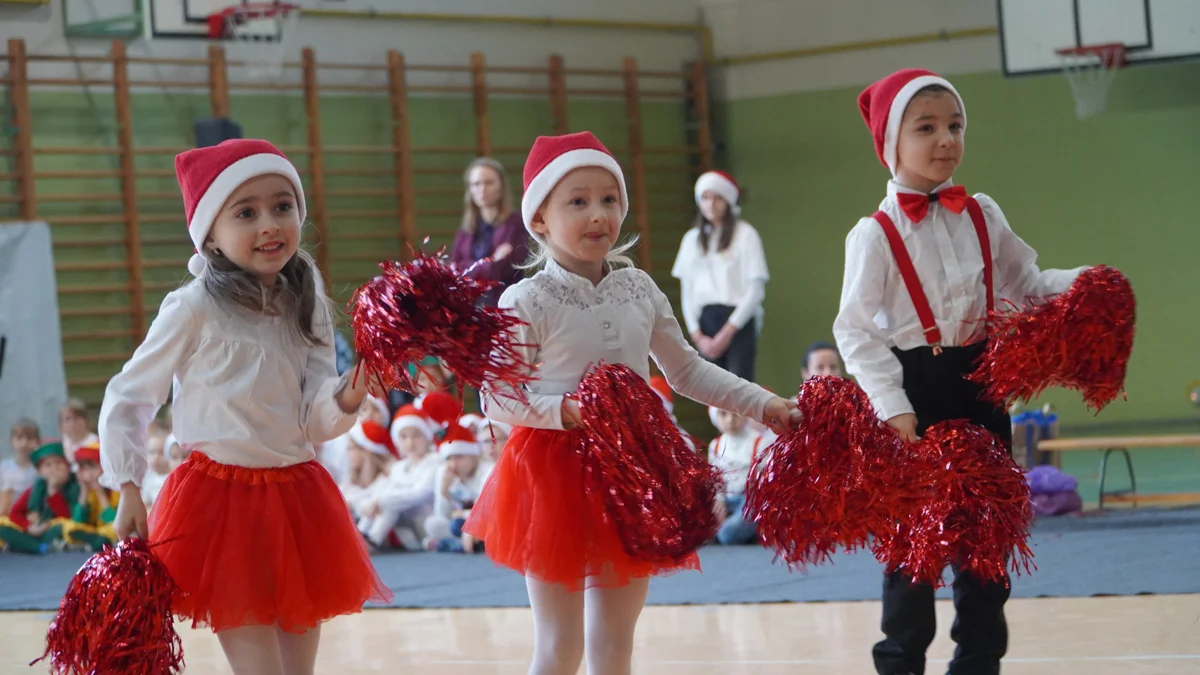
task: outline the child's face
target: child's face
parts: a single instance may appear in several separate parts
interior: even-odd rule
[[[214,222],[210,232],[208,249],[215,249],[242,269],[255,275],[266,285],[272,284],[283,267],[296,253],[299,243],[301,226],[295,190],[289,180],[277,174],[271,174],[254,178],[242,184],[227,200]]]
[[[148,435],[146,452],[148,457],[163,456],[164,452],[164,445],[166,437],[158,432]]]
[[[468,478],[473,475],[479,466],[480,460],[479,456],[469,455],[454,455],[446,458],[447,465],[449,470],[461,478]]]
[[[478,165],[471,170],[468,177],[468,189],[472,202],[481,209],[499,206],[502,199],[502,179],[493,168],[485,165]]]
[[[63,437],[78,440],[85,438],[89,432],[87,418],[80,414],[69,408],[63,408],[60,412],[60,430]]]
[[[88,461],[83,462],[79,462],[76,474],[79,481],[86,485],[93,486],[98,484],[98,481],[103,472],[102,468],[99,464]]]
[[[40,444],[40,439],[25,433],[14,433],[10,438],[10,442],[16,457],[21,458],[27,458]]]
[[[190,453],[177,443],[173,443],[170,449],[170,464],[172,469],[173,469],[179,466],[186,460]]]
[[[802,377],[806,380],[820,376],[843,377],[841,361],[837,351],[829,349],[821,349],[813,352],[809,355],[807,364],[802,370]]]
[[[711,223],[723,223],[729,208],[728,203],[720,196],[715,192],[710,190],[704,192],[701,197],[699,208],[703,217]]]
[[[498,461],[503,450],[508,440],[508,435],[502,431],[493,427],[493,431],[495,440],[493,441],[485,426],[484,433],[485,436],[482,442],[484,446],[484,450],[488,459],[494,462]]]
[[[358,416],[360,420],[369,420],[386,427],[387,425],[387,418],[383,411],[378,407],[370,403],[365,403],[362,407]]]
[[[720,410],[717,414],[718,429],[724,434],[734,434],[738,433],[744,429],[746,425],[746,419],[736,414],[726,410]]]
[[[37,472],[39,476],[48,483],[55,486],[61,486],[66,484],[70,477],[71,473],[71,467],[65,458],[57,456],[51,456],[43,459],[37,466]]]
[[[418,394],[425,394],[445,390],[445,374],[441,367],[437,365],[429,365],[418,368],[417,382],[415,383]]]
[[[620,231],[622,206],[620,188],[615,176],[607,170],[597,167],[583,167],[570,172],[557,184],[534,218],[533,229],[544,238],[557,258],[565,257],[567,263],[601,263],[615,244]]]
[[[430,450],[430,444],[426,437],[417,429],[411,428],[404,428],[399,431],[397,435],[398,444],[397,450],[402,458],[411,458],[418,459],[425,456]]]
[[[904,114],[897,140],[897,176],[904,185],[915,189],[930,190],[951,179],[963,156],[963,139],[964,119],[955,96],[947,91],[917,94],[910,102]]]

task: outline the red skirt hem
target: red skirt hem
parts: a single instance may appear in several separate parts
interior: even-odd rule
[[[700,570],[699,558],[694,552],[676,562],[650,562],[634,559],[625,551],[613,524],[605,518],[603,497],[584,489],[583,466],[572,442],[574,432],[519,428],[515,429],[470,514],[463,531],[484,542],[487,554],[494,563],[543,582],[562,585],[573,591],[594,587],[620,587],[634,579],[667,575],[688,570]]]
[[[378,577],[363,541],[332,478],[316,461],[287,467],[256,469],[221,464],[196,451],[168,477],[149,516],[150,540],[180,589],[172,608],[177,617],[191,619],[193,627],[209,627],[215,632],[248,625],[274,625],[288,632],[303,633],[336,616],[360,612],[366,602],[387,603],[393,595]]]

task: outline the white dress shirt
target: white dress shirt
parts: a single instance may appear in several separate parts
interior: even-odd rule
[[[484,385],[484,411],[492,420],[526,427],[562,430],[561,407],[564,395],[575,391],[588,368],[599,363],[626,364],[647,381],[650,375],[649,358],[653,357],[672,388],[686,397],[759,420],[773,394],[704,360],[686,341],[667,299],[647,273],[632,267],[613,269],[596,285],[549,260],[542,271],[506,289],[498,306],[511,309],[527,324],[517,327],[514,342],[530,346],[517,348],[527,363],[535,365],[534,380],[527,385],[528,406]]]
[[[902,366],[890,348],[908,350],[928,345],[918,317],[882,227],[872,217],[862,218],[846,238],[846,260],[840,308],[832,329],[848,373],[854,376],[868,395],[882,420],[914,411],[903,389]],[[940,331],[943,347],[964,346],[985,338],[986,297],[980,242],[967,210],[958,215],[934,201],[924,219],[914,224],[898,206],[897,192],[920,193],[889,180],[886,197],[878,208],[891,218],[903,240]],[[1013,232],[998,205],[984,193],[975,195],[987,222],[993,266],[994,307],[1001,310],[1010,302],[1021,307],[1028,298],[1042,298],[1066,290],[1085,267],[1068,270],[1039,270],[1036,252]],[[949,181],[936,189],[951,186]]]
[[[671,274],[681,282],[681,303],[684,319],[690,333],[699,329],[699,320],[703,307],[710,305],[731,306],[735,308],[727,322],[740,329],[750,320],[760,318],[765,291],[765,285],[769,278],[763,247],[759,234],[749,223],[739,220],[728,248],[722,252],[717,251],[721,230],[717,227],[711,232],[706,253],[700,251],[699,228],[694,227],[684,235]]]
[[[401,513],[420,506],[432,506],[434,499],[435,484],[438,469],[444,464],[443,459],[435,452],[430,452],[420,459],[405,458],[393,464],[387,475],[387,479],[382,489],[373,495],[381,508],[386,511]]]
[[[725,494],[727,498],[744,494],[754,459],[760,446],[765,447],[762,437],[747,426],[735,434],[723,434],[714,439],[709,445],[709,463],[721,471],[725,480]]]
[[[125,366],[107,385],[99,420],[103,485],[116,490],[125,482],[139,483],[146,469],[146,430],[173,387],[173,432],[180,443],[222,464],[258,468],[289,466],[314,459],[314,444],[330,440],[349,430],[356,420],[356,412],[343,412],[333,396],[342,382],[336,371],[332,318],[321,291],[313,317],[313,331],[325,344],[311,347],[282,317],[271,317],[215,299],[198,280],[166,295],[145,339]]]

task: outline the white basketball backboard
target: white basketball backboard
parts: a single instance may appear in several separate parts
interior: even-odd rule
[[[148,0],[149,8],[148,32],[151,39],[205,39],[208,35],[208,17],[226,8],[241,4],[243,0]],[[247,25],[244,29],[256,37],[268,39],[276,39],[278,30],[274,21],[256,21]]]
[[[1126,44],[1128,65],[1156,63],[1200,57],[1200,0],[997,0],[1003,69],[1006,76],[1061,72],[1062,67],[1055,49],[1116,42]]]

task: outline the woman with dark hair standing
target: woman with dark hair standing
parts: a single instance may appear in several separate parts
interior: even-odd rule
[[[682,312],[686,326],[697,349],[706,359],[747,380],[754,381],[754,365],[766,283],[769,277],[761,240],[754,227],[739,218],[741,189],[732,177],[723,172],[708,171],[697,180],[694,191],[698,211],[695,226],[684,235],[671,275],[680,279]]]
[[[465,190],[463,219],[452,248],[451,261],[460,271],[470,269],[469,275],[475,278],[493,280],[501,283],[484,299],[488,304],[495,305],[504,289],[525,277],[524,271],[517,267],[528,257],[527,234],[520,213],[512,208],[512,196],[506,173],[502,165],[491,158],[481,157],[471,162],[464,173]]]

